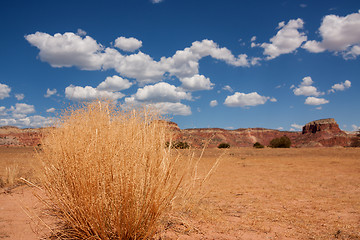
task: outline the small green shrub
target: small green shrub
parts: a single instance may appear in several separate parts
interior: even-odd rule
[[[275,148],[290,148],[291,144],[291,140],[286,136],[283,136],[279,138],[274,138],[270,143],[270,147]]]
[[[220,143],[218,146],[218,148],[230,148],[230,145],[227,143]]]
[[[253,147],[256,148],[264,148],[264,145],[260,144],[262,143],[257,142],[255,143],[254,143]]]

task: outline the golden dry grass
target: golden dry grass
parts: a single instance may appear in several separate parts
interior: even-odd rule
[[[42,184],[49,198],[46,202],[61,221],[61,227],[56,235],[66,239],[150,239],[160,227],[160,222],[174,205],[180,202],[173,200],[182,199],[189,193],[191,185],[184,179],[191,179],[197,172],[190,162],[186,166],[179,167],[178,163],[179,157],[171,153],[170,147],[165,147],[166,140],[171,137],[168,126],[157,113],[148,109],[135,109],[127,111],[120,110],[110,103],[98,101],[86,104],[77,109],[72,109],[64,113],[56,127],[48,131],[42,145],[42,149],[37,156],[43,164],[42,171],[43,175]]]

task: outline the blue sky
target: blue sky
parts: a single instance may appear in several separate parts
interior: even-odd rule
[[[30,1],[6,0],[0,2],[0,28],[2,32],[0,42],[0,125],[15,125],[21,127],[38,127],[48,124],[54,116],[69,105],[82,101],[105,97],[110,98],[125,107],[151,104],[170,117],[182,128],[207,127],[217,127],[231,129],[257,127],[287,130],[300,130],[303,125],[313,120],[332,117],[337,121],[342,129],[352,131],[360,126],[359,96],[360,88],[360,1],[249,1],[170,0],[66,1]]]

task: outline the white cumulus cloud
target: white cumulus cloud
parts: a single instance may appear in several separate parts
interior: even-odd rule
[[[77,66],[81,69],[86,70],[100,70],[104,59],[103,46],[97,43],[94,39],[89,36],[83,37],[70,32],[62,34],[58,33],[53,36],[46,33],[37,32],[34,34],[25,35],[26,40],[31,44],[40,50],[39,56],[42,61],[47,62],[53,67],[66,67]]]
[[[341,53],[344,58],[356,58],[360,53],[360,10],[358,13],[354,13],[344,16],[344,17],[331,14],[324,17],[320,26],[319,31],[322,40],[320,41],[311,40],[306,42],[302,47],[310,52],[318,53],[326,50],[337,53]]]
[[[291,124],[291,127],[296,128],[294,129],[302,130],[303,126],[304,125],[300,125],[298,124],[295,123]]]
[[[115,41],[115,42],[114,46],[124,51],[133,52],[138,49],[142,46],[142,41],[141,41],[137,39],[132,37],[128,38],[124,37],[118,37]]]
[[[34,105],[29,105],[25,103],[16,103],[14,108],[14,106],[13,105],[10,109],[11,112],[12,110],[12,114],[14,118],[22,118],[26,117],[26,115],[36,112],[35,111]]]
[[[100,99],[105,99],[116,100],[125,96],[123,94],[119,92],[102,91],[97,89],[90,86],[81,87],[79,86],[69,85],[71,86],[66,87],[65,92],[65,97],[71,100],[76,101],[84,101]]]
[[[310,105],[320,105],[324,104],[329,103],[329,101],[323,98],[309,97],[307,97],[305,101],[305,104]]]
[[[241,107],[254,106],[261,105],[267,103],[265,102],[271,98],[269,97],[259,95],[257,92],[248,93],[248,94],[245,93],[235,92],[235,94],[227,97],[225,100],[224,104],[230,107]]]
[[[218,104],[217,100],[212,100],[212,102],[211,100],[209,105],[212,107],[214,107],[218,105]]]
[[[182,78],[179,80],[182,82],[182,86],[181,87],[187,90],[193,91],[204,90],[209,90],[213,89],[214,84],[212,83],[211,83],[210,79],[202,75],[196,74],[195,76]]]
[[[1,84],[0,82],[0,99],[2,99],[6,98],[10,96],[9,93],[11,92],[11,88],[7,85],[5,84]]]
[[[259,46],[265,49],[264,50],[263,54],[266,55],[268,60],[273,59],[281,55],[281,54],[285,54],[293,52],[300,47],[303,42],[307,40],[307,38],[304,33],[299,31],[299,30],[303,28],[304,23],[302,19],[299,18],[295,20],[290,20],[286,25],[285,22],[280,22],[277,29],[280,29],[275,36],[270,39],[270,43],[263,43]]]
[[[125,90],[129,88],[133,85],[130,81],[121,77],[115,75],[111,77],[108,77],[102,82],[97,86],[97,90],[106,91],[118,91]]]
[[[313,82],[314,83],[310,76],[306,77],[304,77],[301,83],[296,88],[292,86],[294,94],[298,96],[300,95],[307,96],[316,96],[316,97],[324,94],[323,92],[319,92],[316,87],[312,86]]]
[[[52,90],[48,88],[46,94],[43,96],[47,98],[57,93],[57,90],[56,89],[52,89]]]
[[[148,85],[143,88],[139,88],[135,94],[132,96],[134,97],[136,101],[147,102],[151,103],[158,102],[178,102],[181,100],[190,100],[192,99],[191,94],[186,92],[181,89],[174,86],[164,82],[161,82],[154,85]]]
[[[184,116],[190,115],[192,114],[191,109],[190,107],[186,105],[179,102],[175,103],[169,102],[160,102],[158,103],[151,104],[147,105],[150,106],[154,107],[159,110],[161,114],[181,115]]]
[[[329,92],[342,91],[343,91],[351,87],[351,82],[349,80],[345,80],[347,81],[340,83],[336,84],[335,83],[332,87],[329,91]]]

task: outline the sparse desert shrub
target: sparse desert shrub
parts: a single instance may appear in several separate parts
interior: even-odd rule
[[[254,143],[253,147],[256,148],[264,148],[264,145],[260,144],[262,143],[257,142],[255,143]]]
[[[230,148],[230,144],[226,143],[220,143],[218,146],[218,148]]]
[[[291,140],[286,136],[283,136],[279,138],[275,138],[270,141],[270,147],[275,148],[290,148],[291,144]]]
[[[53,211],[62,222],[61,228],[57,230],[57,236],[66,239],[151,239],[158,229],[160,220],[165,216],[173,205],[175,199],[180,199],[189,193],[184,179],[195,175],[196,168],[190,169],[183,166],[179,167],[179,158],[170,153],[170,148],[165,148],[166,139],[170,139],[168,127],[163,121],[157,121],[161,118],[157,113],[146,109],[123,111],[108,103],[100,102],[87,103],[79,108],[70,110],[64,113],[55,128],[50,129],[42,143],[42,149],[37,155],[43,165],[43,176],[42,183],[47,195],[47,205],[52,206]]]

